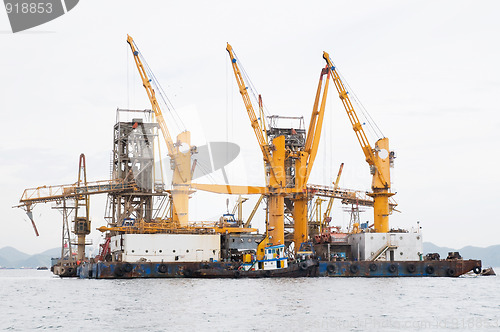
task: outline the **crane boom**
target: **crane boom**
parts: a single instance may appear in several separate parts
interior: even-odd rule
[[[323,56],[327,63],[331,73],[335,85],[348,116],[359,143],[361,146],[367,162],[371,166],[375,166],[378,170],[382,169],[379,159],[375,155],[374,151],[371,146],[364,130],[354,109],[346,89],[327,52],[323,52]],[[381,182],[388,188],[390,187],[390,182],[385,178],[383,173],[379,171],[378,174]]]
[[[324,68],[321,72],[316,96],[314,104],[306,140],[304,151],[307,155],[306,168],[306,174],[301,183],[306,184],[310,175],[318,149],[321,135],[326,103],[328,92],[330,72],[329,72],[328,68]],[[323,88],[323,93],[319,110],[318,109],[319,98],[321,94],[322,83],[323,77],[326,73],[327,78]]]
[[[178,135],[175,144],[173,141],[155,95],[155,91],[151,85],[150,80],[140,58],[140,54],[131,36],[127,35],[127,39],[133,54],[135,62],[145,88],[158,124],[165,140],[172,163],[173,176],[172,181],[173,189],[171,192],[173,204],[173,221],[182,227],[186,227],[188,223],[189,193],[189,187],[191,183],[192,173],[191,155],[196,152],[196,147],[190,145],[190,132],[186,131],[182,132]],[[183,152],[178,148],[184,144],[189,145],[189,151]]]
[[[327,208],[324,214],[323,220],[323,224],[321,228],[321,229],[325,229],[325,228],[327,224],[327,218],[330,216],[333,205],[334,198],[333,196],[329,199],[328,203]],[[337,177],[334,183],[333,191],[336,191],[339,187],[339,183],[340,179],[343,169],[344,163],[341,163]]]
[[[374,219],[375,231],[385,233],[389,231],[389,221],[390,207],[389,198],[395,194],[390,192],[391,185],[390,180],[390,168],[392,165],[394,157],[394,153],[389,151],[389,140],[385,137],[378,140],[375,144],[375,149],[372,148],[369,142],[351,102],[344,85],[330,58],[328,53],[324,51],[323,57],[326,61],[332,75],[332,77],[340,98],[347,113],[353,129],[364,153],[367,162],[370,166],[370,171],[373,176],[372,181],[372,188],[373,192],[368,195],[374,198]]]
[[[246,108],[250,121],[259,145],[263,155],[264,161],[271,166],[271,176],[275,177],[274,170],[275,165],[272,156],[270,147],[266,139],[263,134],[263,131],[256,116],[250,97],[248,93],[246,85],[238,65],[236,57],[233,51],[232,47],[228,42],[226,50],[228,51],[231,61],[232,66],[236,80]]]
[[[257,211],[257,210],[261,203],[265,195],[261,194],[251,213],[248,218],[244,225],[245,228],[248,228],[250,225],[253,218]]]
[[[139,57],[139,52],[131,36],[127,34],[127,41],[131,48],[134,58],[137,67],[145,89],[152,106],[153,111],[167,145],[169,155],[174,155],[174,144],[158,103],[156,98],[154,89],[151,85],[150,80],[147,75],[146,71]]]

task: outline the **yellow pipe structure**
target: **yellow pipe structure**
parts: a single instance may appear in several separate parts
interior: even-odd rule
[[[373,193],[368,194],[374,199],[374,226],[375,232],[385,233],[389,231],[389,198],[395,194],[389,191],[391,186],[390,179],[390,172],[391,162],[394,158],[393,154],[389,149],[389,139],[385,138],[379,139],[375,144],[375,150],[370,146],[369,142],[350,100],[348,93],[327,52],[323,52],[323,57],[327,63],[330,72],[340,98],[348,115],[350,122],[362,149],[373,176],[372,181],[372,187]]]
[[[268,198],[269,219],[268,226],[268,237],[269,235],[271,245],[285,244],[284,237],[284,195],[277,193],[276,194],[271,192]],[[274,171],[275,177],[270,177],[269,188],[283,188],[286,181],[285,164],[285,136],[279,136],[274,139],[273,142],[275,149],[272,156],[275,167]]]
[[[155,92],[150,82],[150,80],[140,59],[138,51],[132,37],[127,34],[127,39],[134,57],[135,62],[152,107],[154,114],[159,125],[168,149],[168,154],[172,161],[173,177],[172,183],[173,189],[171,192],[173,205],[172,207],[173,215],[172,214],[173,221],[181,227],[186,227],[188,224],[189,216],[188,212],[189,206],[189,190],[191,183],[191,155],[195,152],[196,148],[191,146],[190,137],[190,132],[184,131],[177,136],[177,141],[174,143],[172,139],[160,107],[156,98]],[[183,151],[179,149],[183,146],[189,146],[189,151]]]
[[[381,158],[382,151],[389,151],[389,138],[382,138],[375,143],[375,159],[379,161],[380,168],[377,168],[372,180],[372,188],[373,192],[368,194],[368,196],[373,197],[374,203],[374,226],[376,232],[389,232],[389,217],[390,213],[389,202],[389,198],[395,194],[390,192],[389,193],[390,185],[390,157]],[[382,177],[387,180],[389,184],[388,189],[380,179]],[[383,175],[377,177],[377,173]]]
[[[173,221],[178,223],[179,227],[186,227],[189,220],[188,210],[189,212],[189,197],[191,181],[191,150],[186,152],[180,151],[180,147],[184,143],[191,148],[190,139],[190,132],[186,131],[181,133],[177,137],[177,142],[174,154],[171,158],[175,160],[174,165],[174,169],[172,181],[173,188],[171,191],[172,203]]]

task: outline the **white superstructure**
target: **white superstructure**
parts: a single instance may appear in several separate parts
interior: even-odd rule
[[[125,262],[138,262],[142,261],[153,262],[189,262],[220,261],[220,235],[216,234],[123,234],[114,236],[111,239],[110,245],[111,253],[115,259]]]
[[[420,260],[423,253],[422,236],[421,232],[411,232],[409,233],[364,233],[350,234],[348,238],[348,242],[351,246],[351,250],[353,259],[362,260],[406,261],[416,261]]]

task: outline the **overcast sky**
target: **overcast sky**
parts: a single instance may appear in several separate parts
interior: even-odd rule
[[[37,239],[23,211],[14,208],[25,188],[76,182],[79,153],[87,154],[88,180],[109,179],[112,132],[117,107],[142,109],[150,107],[126,42],[127,32],[134,38],[192,135],[195,144],[228,140],[241,146],[241,154],[227,170],[231,184],[263,184],[261,155],[235,83],[226,51],[226,41],[231,43],[271,114],[305,116],[307,127],[320,70],[324,65],[322,51],[328,51],[339,70],[382,131],[397,154],[392,181],[401,212],[391,217],[391,227],[412,227],[420,220],[425,240],[439,245],[459,248],[467,245],[486,246],[500,243],[498,238],[500,219],[498,210],[500,121],[500,46],[498,42],[500,2],[496,1],[320,1],[313,2],[295,1],[106,1],[84,0],[67,14],[53,21],[25,32],[12,34],[6,13],[0,10],[1,68],[0,108],[2,112],[0,175],[0,198],[1,218],[0,247],[12,246],[31,254],[60,245],[61,217],[49,204],[36,206],[34,215],[41,235]],[[346,163],[340,186],[369,191],[371,182],[369,170],[337,94],[332,88],[329,95],[320,147],[310,183],[327,184],[333,181],[341,162]],[[197,220],[215,217],[225,212],[225,197],[197,193],[191,202],[191,217]],[[92,227],[103,226],[105,197],[92,198]],[[344,227],[349,221],[349,216],[337,204],[333,219]],[[371,209],[362,214],[362,220],[373,220]],[[212,180],[223,182],[222,174],[214,174]],[[245,205],[245,216],[252,209],[252,201]],[[98,242],[99,236],[95,230],[92,236]]]

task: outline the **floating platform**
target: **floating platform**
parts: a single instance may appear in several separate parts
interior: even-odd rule
[[[246,271],[239,269],[240,263],[234,262],[203,262],[181,263],[167,263],[141,262],[135,263],[125,262],[102,262],[92,263],[84,262],[77,269],[77,276],[81,278],[103,279],[160,278],[266,278],[301,277],[458,277],[472,270],[477,274],[481,273],[481,260],[399,261],[395,262],[387,261],[339,261],[331,262],[309,259],[304,261],[290,263],[287,268],[268,270]]]

